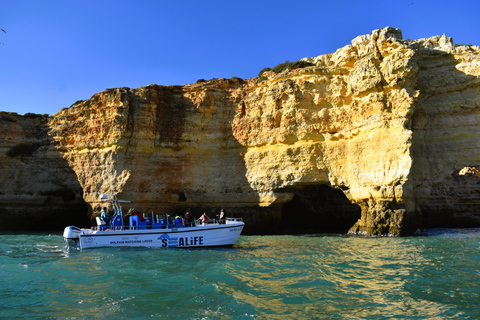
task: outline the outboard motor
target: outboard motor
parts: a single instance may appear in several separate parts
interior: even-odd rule
[[[79,247],[79,238],[82,231],[80,228],[73,226],[69,226],[64,229],[64,231],[63,235],[64,241],[67,247],[67,249],[78,249]]]

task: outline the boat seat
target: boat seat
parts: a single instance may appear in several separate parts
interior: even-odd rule
[[[152,222],[152,229],[161,229],[162,227],[161,222],[154,220]]]
[[[100,217],[96,217],[96,220],[99,232],[100,231],[105,231],[106,229],[106,225],[104,221],[102,221]]]
[[[167,220],[165,218],[157,220],[157,222],[160,226],[161,229],[166,229],[167,227]]]
[[[135,225],[134,227],[133,216],[129,216],[129,225],[130,229],[134,229]]]
[[[147,229],[148,226],[147,221],[141,221],[139,217],[137,216],[130,216],[130,227],[134,227],[137,229]]]
[[[112,218],[112,220],[110,220],[110,228],[114,230],[124,229],[124,224],[123,219],[121,215],[118,215],[114,217],[116,218]]]

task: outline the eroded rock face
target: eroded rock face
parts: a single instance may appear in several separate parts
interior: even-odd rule
[[[411,147],[412,141],[411,118],[416,108],[418,67],[416,51],[401,40],[401,33],[398,29],[387,28],[353,40],[352,45],[339,49],[336,53],[307,59],[317,66],[277,75],[271,74],[267,81],[252,88],[248,91],[241,109],[233,120],[233,132],[238,141],[247,148],[245,161],[249,183],[258,194],[262,206],[289,201],[293,195],[283,191],[313,184],[323,184],[343,190],[348,199],[362,208],[362,218],[352,227],[352,232],[375,234],[400,233],[408,224],[416,222],[405,221],[406,211],[414,208],[412,195],[408,182],[412,162]]]
[[[253,191],[245,177],[244,148],[237,142],[232,133],[231,123],[236,111],[235,104],[239,102],[245,86],[245,80],[221,80],[205,84],[180,87],[162,87],[154,85],[137,89],[118,89],[105,91],[56,115],[50,122],[51,134],[59,143],[66,158],[74,169],[83,188],[85,200],[90,203],[95,211],[99,211],[101,205],[98,201],[99,194],[113,189],[120,193],[119,197],[134,200],[135,209],[146,212],[178,214],[190,206],[198,218],[204,210],[212,217],[223,208],[231,215],[249,216],[252,221],[261,221],[270,215],[271,208],[261,210],[266,213],[258,215],[258,195]]]
[[[73,224],[88,226],[89,222],[87,216],[88,206],[82,198],[83,192],[74,172],[53,143],[53,139],[48,136],[49,127],[47,125],[48,117],[39,115],[19,116],[13,113],[0,112],[0,230],[23,230],[34,229],[49,230],[58,229]]]
[[[420,39],[409,43],[417,50],[420,68],[418,75],[418,87],[422,94],[418,97],[417,110],[412,118],[413,144],[413,162],[411,178],[415,203],[425,226],[470,226],[479,224],[479,191],[480,181],[478,177],[461,175],[462,168],[479,166],[480,152],[478,148],[480,141],[480,88],[479,84],[480,70],[479,46],[454,46],[452,39],[444,35],[427,39]]]
[[[457,222],[462,225],[480,225],[475,213],[480,207],[480,200],[475,188],[478,177],[460,174],[462,168],[480,166],[478,149],[480,52],[477,46],[457,46],[446,36],[404,41],[400,29],[384,28],[354,39],[351,44],[331,54],[303,59],[315,65],[306,68],[286,71],[280,74],[265,73],[266,80],[221,79],[192,85],[165,87],[153,85],[136,89],[109,89],[59,112],[48,120],[49,135],[56,143],[56,150],[74,171],[86,202],[91,204],[93,217],[100,211],[99,194],[114,189],[123,198],[135,200],[135,209],[158,214],[183,212],[189,206],[198,217],[203,211],[214,217],[223,207],[228,215],[244,217],[249,233],[270,233],[310,224],[307,229],[350,228],[350,232],[371,235],[393,235],[410,234],[421,227]]]

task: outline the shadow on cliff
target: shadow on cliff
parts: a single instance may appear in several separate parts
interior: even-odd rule
[[[308,185],[296,190],[291,191],[295,193],[293,199],[282,206],[281,213],[281,231],[284,233],[294,234],[303,233],[347,233],[350,228],[354,225],[361,216],[361,210],[360,206],[351,203],[345,195],[342,190],[332,188],[326,185]]]
[[[89,226],[88,213],[88,206],[83,199],[83,192],[75,174],[66,161],[55,147],[55,143],[48,133],[47,116],[28,114],[21,116],[16,114],[0,113],[0,134],[5,137],[4,150],[0,156],[4,165],[0,171],[2,175],[0,194],[0,230],[9,231],[21,231],[32,230],[36,231],[61,230],[68,225]],[[16,132],[17,136],[11,137],[12,132]]]
[[[220,128],[221,135],[230,152],[221,162],[225,173],[223,178],[215,181],[223,181],[224,185],[220,189],[219,196],[225,200],[217,204],[224,208],[228,216],[242,217],[246,224],[243,234],[296,234],[319,233],[346,233],[361,216],[361,208],[357,205],[350,202],[342,191],[323,184],[313,185],[309,182],[304,185],[299,185],[295,187],[278,188],[271,191],[278,195],[279,199],[283,198],[282,194],[292,200],[285,202],[277,201],[267,206],[260,206],[261,199],[257,190],[251,185],[254,181],[247,181],[248,171],[245,158],[248,148],[238,141],[233,132],[232,124],[236,116],[245,114],[245,96],[232,100],[231,110],[224,122],[230,125]],[[213,218],[218,212],[212,212],[212,207],[199,205],[196,209],[207,212]],[[249,133],[236,133],[240,135]],[[230,167],[234,170],[224,169]],[[264,124],[256,124],[260,127]],[[237,199],[236,203],[231,199]],[[239,199],[244,203],[238,203]],[[221,156],[221,152],[217,153]]]
[[[232,132],[231,123],[235,115],[235,99],[231,95],[232,89],[242,85],[243,79],[219,79],[198,85],[190,96],[179,86],[166,87],[154,85],[143,88],[141,92],[136,89],[126,93],[122,97],[123,104],[129,107],[125,135],[127,144],[119,154],[115,169],[119,172],[126,169],[131,171],[130,176],[123,189],[121,197],[134,201],[131,206],[125,206],[125,211],[132,209],[155,215],[183,216],[188,208],[197,219],[205,212],[212,219],[216,218],[224,208],[227,217],[242,217],[247,224],[243,234],[251,234],[260,229],[272,234],[279,224],[270,219],[273,209],[258,207],[259,197],[250,186],[247,180],[243,155],[246,149],[234,139]],[[149,138],[144,138],[147,131]]]
[[[276,193],[289,193],[293,199],[286,203],[274,203],[268,206],[260,206],[260,196],[247,179],[247,169],[244,157],[248,148],[237,141],[233,134],[232,123],[237,112],[242,112],[238,104],[242,98],[233,96],[231,89],[242,85],[242,79],[221,79],[201,85],[189,97],[182,87],[175,86],[167,87],[152,85],[145,88],[108,90],[105,94],[119,100],[125,107],[118,116],[118,126],[125,120],[123,135],[113,156],[113,169],[117,172],[129,171],[129,176],[119,197],[133,201],[132,205],[124,205],[124,214],[131,209],[155,215],[160,214],[183,215],[188,207],[197,219],[204,211],[211,218],[215,218],[223,208],[227,217],[242,217],[246,224],[243,234],[293,234],[327,232],[345,232],[360,218],[360,208],[350,203],[341,190],[336,190],[324,185],[306,185],[288,189],[272,190]],[[45,146],[36,150],[31,158],[21,157],[22,163],[46,158],[56,164],[45,169],[51,185],[39,192],[44,202],[38,209],[47,208],[47,212],[38,216],[49,216],[49,222],[61,225],[91,225],[86,221],[89,207],[82,199],[83,192],[75,174],[58,151],[52,148],[53,141],[44,133],[42,142]],[[97,190],[92,185],[85,188],[96,194],[105,190]],[[99,152],[96,163],[105,166],[104,160]],[[101,205],[93,204],[94,215],[98,214]],[[89,182],[97,185],[102,178],[98,177]],[[93,195],[86,195],[86,199],[93,199]],[[70,212],[66,218],[63,211]]]
[[[479,167],[480,151],[478,147],[480,140],[478,133],[480,122],[473,120],[478,118],[478,100],[480,79],[457,69],[461,60],[446,52],[432,49],[420,49],[419,54],[418,88],[420,92],[416,109],[412,117],[412,177],[417,214],[423,227],[480,227],[480,177],[459,175],[459,171],[464,167]]]

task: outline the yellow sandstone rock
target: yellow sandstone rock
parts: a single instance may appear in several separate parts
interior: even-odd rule
[[[265,72],[263,80],[222,79],[189,85],[165,87],[153,85],[136,89],[107,89],[52,116],[48,124],[50,137],[56,141],[56,148],[74,171],[83,190],[83,197],[97,215],[101,205],[98,201],[99,194],[114,189],[124,198],[134,200],[139,210],[157,213],[178,212],[190,207],[199,212],[206,211],[212,216],[224,206],[228,214],[244,217],[251,232],[274,232],[288,223],[299,225],[298,219],[305,219],[312,229],[325,229],[341,220],[351,227],[350,232],[369,235],[395,235],[410,234],[422,227],[450,224],[468,226],[480,224],[476,213],[480,207],[477,175],[464,175],[461,168],[480,166],[479,104],[480,50],[478,46],[457,46],[446,36],[404,41],[400,30],[388,27],[356,38],[348,45],[330,54],[304,59],[313,66],[279,73]]]

